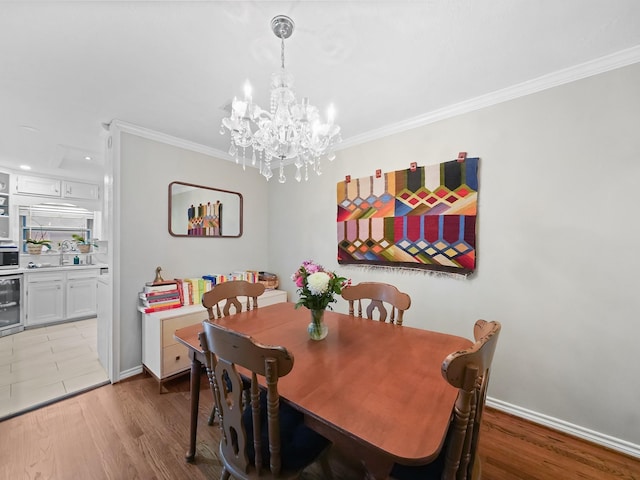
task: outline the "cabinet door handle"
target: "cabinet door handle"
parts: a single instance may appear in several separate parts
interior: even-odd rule
[[[177,356],[176,357],[176,361],[180,360],[180,355],[179,355]]]

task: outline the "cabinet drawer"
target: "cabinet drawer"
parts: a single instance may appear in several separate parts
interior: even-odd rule
[[[181,344],[175,344],[164,348],[162,352],[162,378],[166,377],[187,369],[190,368],[190,362],[187,347]]]
[[[97,279],[98,275],[98,269],[83,269],[79,270],[67,272],[67,280],[84,279],[93,279],[93,278]]]
[[[194,324],[201,323],[208,318],[207,310],[203,308],[202,312],[194,313],[166,319],[162,321],[162,346],[166,347],[177,343],[174,337],[175,330]]]

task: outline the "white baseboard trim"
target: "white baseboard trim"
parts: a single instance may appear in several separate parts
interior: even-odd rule
[[[139,374],[143,372],[143,368],[141,364],[140,366],[134,367],[130,369],[123,371],[120,372],[118,380],[121,381],[125,379]]]
[[[616,438],[552,417],[495,399],[488,397],[486,401],[486,405],[496,409],[547,427],[588,441],[640,459],[640,446],[627,441]]]

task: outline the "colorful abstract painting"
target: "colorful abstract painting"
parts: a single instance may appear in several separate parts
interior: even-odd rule
[[[461,161],[455,160],[434,165],[385,173],[378,178],[373,176],[339,182],[337,186],[337,222],[338,262],[342,264],[374,265],[432,270],[466,275],[474,271],[476,264],[476,229],[479,158],[468,158]]]

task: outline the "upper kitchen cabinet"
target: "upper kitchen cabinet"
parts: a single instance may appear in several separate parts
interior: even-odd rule
[[[16,178],[16,193],[31,195],[40,195],[56,197],[61,197],[61,180],[54,179],[43,177],[28,176],[22,175],[18,175]]]
[[[64,198],[78,199],[95,200],[99,199],[99,185],[72,181],[63,181],[63,188],[62,192]]]
[[[20,194],[82,200],[95,200],[99,199],[99,186],[95,184],[73,181],[62,180],[45,177],[18,175],[16,179],[16,188],[15,193]]]

